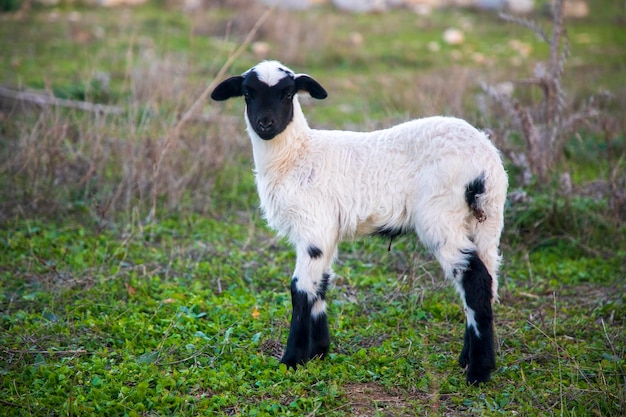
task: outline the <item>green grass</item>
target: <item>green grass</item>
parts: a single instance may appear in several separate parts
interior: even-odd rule
[[[273,239],[254,215],[252,225],[243,223],[234,215],[215,220],[202,217],[166,218],[147,226],[135,225],[117,233],[84,226],[17,221],[2,240],[2,375],[3,405],[12,414],[186,414],[299,415],[311,413],[342,415],[363,406],[392,414],[457,413],[545,415],[549,414],[584,415],[591,409],[603,415],[617,415],[624,404],[624,318],[626,314],[622,266],[616,258],[605,260],[575,256],[556,260],[546,250],[532,253],[525,259],[508,258],[502,279],[501,303],[496,307],[499,345],[498,364],[493,383],[479,388],[467,387],[455,360],[462,343],[463,311],[453,291],[441,283],[436,264],[408,238],[398,241],[387,254],[387,242],[376,240],[344,245],[337,271],[339,277],[328,298],[333,347],[329,359],[313,362],[295,372],[286,370],[277,360],[288,329],[290,301],[287,285],[293,255],[284,244]],[[356,402],[351,390],[374,390],[382,397],[379,405],[365,397]]]
[[[289,286],[295,256],[289,245],[267,230],[260,215],[240,102],[210,103],[177,135],[172,134],[174,124],[210,81],[256,19],[260,9],[233,10],[211,9],[189,15],[153,4],[133,9],[39,8],[23,15],[0,15],[0,84],[51,91],[61,97],[120,105],[123,114],[103,116],[70,110],[21,106],[4,99],[0,105],[0,415],[71,415],[378,416],[425,415],[620,416],[626,411],[626,227],[610,188],[623,182],[625,71],[623,12],[609,2],[592,2],[592,17],[568,24],[573,53],[564,80],[571,107],[604,88],[613,93],[602,130],[588,124],[573,136],[549,184],[524,186],[521,169],[506,158],[512,190],[523,189],[528,197],[507,203],[499,303],[495,305],[498,367],[490,384],[468,387],[456,359],[461,350],[464,319],[462,305],[434,259],[410,235],[390,242],[375,238],[341,244],[334,282],[328,293],[331,352],[326,360],[312,362],[294,372],[278,362],[288,332],[291,305]],[[487,14],[450,9],[425,18],[404,12],[352,16],[321,8],[307,13],[275,14],[280,25],[264,27],[258,39],[268,42],[273,55],[297,70],[309,72],[332,92],[327,101],[304,104],[312,126],[364,129],[428,114],[451,113],[487,127],[501,123],[497,111],[484,113],[478,103],[478,81],[500,82],[531,76],[534,64],[549,53],[532,34]],[[467,42],[458,46],[443,45],[440,34],[449,26],[465,28]],[[259,60],[247,49],[228,73],[240,73]],[[511,38],[532,46],[527,58],[510,47]],[[570,172],[573,190],[561,190],[558,173]],[[516,149],[515,130],[499,144]],[[362,47],[350,42],[353,32],[363,35]],[[523,98],[536,98],[536,92],[519,91]],[[439,42],[440,52],[429,51],[431,42]],[[104,73],[111,83],[99,85]]]

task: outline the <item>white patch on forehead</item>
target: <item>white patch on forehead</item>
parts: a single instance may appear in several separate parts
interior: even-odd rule
[[[288,76],[293,78],[295,74],[291,70],[283,65],[277,61],[263,61],[251,69],[250,71],[254,71],[256,73],[259,80],[265,83],[270,87],[277,84],[279,81]]]

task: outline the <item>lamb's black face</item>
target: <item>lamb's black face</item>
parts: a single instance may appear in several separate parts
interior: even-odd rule
[[[313,98],[322,99],[327,98],[327,92],[319,83],[309,76],[304,74],[296,74],[276,61],[264,61],[240,76],[231,77],[223,81],[216,87],[211,96],[214,100],[221,101],[234,97],[244,96],[246,103],[246,113],[250,126],[259,137],[264,140],[270,140],[284,131],[292,120],[294,115],[294,96],[300,91],[307,91]]]
[[[260,81],[256,72],[252,71],[245,76],[242,85],[242,91],[247,105],[246,110],[248,119],[251,127],[261,139],[269,140],[284,131],[293,118],[293,97],[297,93],[295,81],[292,74],[285,73],[285,77],[281,78],[276,84],[269,86],[264,82]]]

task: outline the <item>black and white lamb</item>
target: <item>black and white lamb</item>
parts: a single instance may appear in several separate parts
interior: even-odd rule
[[[326,90],[310,76],[295,73],[277,61],[264,61],[244,73],[224,80],[213,91],[211,97],[219,101],[243,95],[246,103],[245,118],[253,149],[256,180],[261,206],[268,223],[279,235],[287,237],[296,250],[297,259],[291,287],[293,309],[289,336],[281,362],[293,368],[315,357],[328,355],[330,341],[325,298],[339,241],[373,234],[392,237],[414,230],[423,244],[434,254],[445,274],[455,285],[465,307],[466,325],[464,344],[458,363],[467,370],[467,383],[475,384],[488,381],[495,366],[495,355],[492,304],[497,298],[497,273],[500,261],[499,246],[508,181],[498,150],[484,134],[463,120],[449,117],[429,117],[406,122],[385,130],[362,132],[310,129],[297,98],[298,92],[306,92],[316,99],[327,98]]]

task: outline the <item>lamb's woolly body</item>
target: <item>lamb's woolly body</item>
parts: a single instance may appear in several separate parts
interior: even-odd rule
[[[269,225],[293,244],[297,258],[291,286],[293,313],[287,347],[281,362],[294,367],[316,356],[326,356],[330,341],[326,314],[326,289],[331,276],[338,243],[343,240],[374,234],[393,236],[413,230],[438,259],[447,278],[453,281],[462,299],[466,312],[467,325],[459,363],[467,369],[467,380],[471,383],[486,382],[495,366],[492,303],[497,297],[497,273],[500,260],[498,246],[503,224],[503,210],[507,187],[507,178],[499,153],[486,136],[463,120],[447,117],[432,117],[414,120],[383,130],[368,132],[331,131],[311,129],[303,115],[296,92],[304,90],[319,99],[327,97],[324,88],[309,76],[295,73],[276,61],[265,61],[243,74],[223,81],[211,95],[217,101],[244,95],[246,102],[245,120],[253,148],[256,181],[262,209]]]
[[[455,248],[477,249],[479,256],[485,251],[497,252],[497,246],[485,247],[474,241],[487,234],[487,240],[493,241],[500,234],[503,220],[500,208],[504,203],[507,183],[494,181],[506,177],[497,150],[485,135],[461,119],[445,117],[432,117],[410,121],[388,129],[371,132],[332,131],[310,129],[299,107],[294,105],[294,117],[290,128],[270,141],[257,140],[253,129],[248,128],[254,148],[256,180],[262,208],[269,225],[296,245],[305,243],[318,246],[322,251],[332,249],[338,241],[376,233],[381,229],[416,230],[423,243],[432,249],[443,245],[452,248],[452,253],[442,252],[439,259],[445,266],[446,276],[452,278],[454,268],[466,262]],[[489,221],[483,225],[468,210],[464,197],[467,184],[484,173],[487,185],[503,190],[494,195],[500,198],[479,202]],[[495,278],[498,265],[493,263],[487,269]],[[447,236],[459,236],[459,242],[444,242]],[[493,295],[497,294],[497,280],[493,279]],[[456,232],[440,230],[446,228],[464,228]],[[489,175],[493,171],[500,174],[495,180]]]

